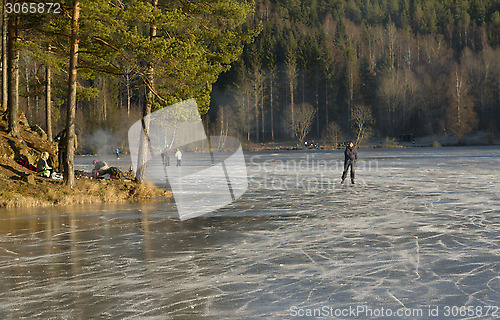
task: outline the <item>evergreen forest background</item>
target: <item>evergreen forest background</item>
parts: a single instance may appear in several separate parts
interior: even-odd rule
[[[460,139],[479,130],[493,137],[500,131],[500,0],[255,0],[255,13],[247,18],[246,28],[260,30],[254,41],[245,45],[239,58],[231,63],[229,70],[220,74],[216,82],[208,85],[210,100],[202,109],[204,122],[211,134],[236,136],[248,143],[301,140],[292,124],[302,117],[296,110],[313,110],[306,117],[310,117],[304,139],[338,138],[357,135],[357,112],[361,109],[367,116],[365,137],[392,138],[407,134],[418,136],[452,135]],[[78,78],[80,85],[88,89],[78,97],[76,113],[76,131],[85,144],[101,139],[102,132],[111,132],[116,146],[125,148],[128,126],[141,118],[145,94],[144,82],[133,72],[116,75],[97,73]],[[44,124],[44,84],[40,74],[43,65],[26,46],[20,53],[20,74],[21,108],[31,123]],[[54,76],[53,87],[54,109],[52,113],[54,132],[64,127],[65,90],[64,73]]]

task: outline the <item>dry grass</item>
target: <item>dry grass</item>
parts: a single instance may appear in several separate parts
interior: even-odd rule
[[[81,204],[106,203],[118,203],[135,202],[144,200],[159,201],[170,201],[171,193],[158,188],[153,185],[145,183],[141,184],[130,181],[106,180],[93,180],[85,179],[77,180],[75,187],[71,189],[67,187],[60,182],[55,183],[46,179],[37,178],[37,184],[31,185],[20,183],[15,183],[0,189],[0,207],[6,208],[21,207],[30,207],[63,206]],[[48,181],[39,181],[43,179]]]
[[[35,184],[29,184],[21,180],[21,176],[35,173],[23,167],[16,162],[18,155],[14,152],[13,145],[20,146],[31,164],[34,165],[41,152],[46,151],[55,159],[56,145],[52,142],[43,139],[23,123],[20,127],[20,139],[15,139],[6,133],[6,121],[0,117],[0,208],[56,206],[63,206],[81,204],[131,202],[144,201],[171,201],[171,192],[166,192],[150,184],[141,184],[126,180],[92,180],[84,178],[76,180],[75,187],[71,190],[59,180],[53,180],[42,177],[35,176]]]

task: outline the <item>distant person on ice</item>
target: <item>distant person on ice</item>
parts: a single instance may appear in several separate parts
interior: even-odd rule
[[[169,146],[167,146],[163,152],[161,154],[163,161],[164,166],[169,166],[170,164],[170,156],[171,150]]]
[[[182,154],[182,153],[178,147],[177,150],[175,154],[176,155],[174,155],[177,160],[177,167],[180,167],[181,166]]]
[[[342,179],[341,184],[342,182],[343,184],[346,177],[350,166],[351,172],[350,171],[351,180],[352,184],[354,184],[355,174],[355,163],[357,159],[357,151],[354,147],[354,144],[351,140],[345,150],[345,157],[343,174],[342,175]]]
[[[118,148],[114,150],[114,151],[116,155],[117,159],[119,159],[119,154],[120,152]]]

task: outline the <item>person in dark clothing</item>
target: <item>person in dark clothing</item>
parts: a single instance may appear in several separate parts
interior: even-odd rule
[[[53,172],[53,168],[50,167],[47,162],[49,159],[49,154],[46,152],[42,152],[40,159],[37,164],[37,172],[41,175],[45,176],[46,177],[50,177],[54,171]]]
[[[63,173],[63,162],[66,156],[66,140],[67,136],[66,133],[66,129],[63,129],[54,139],[54,141],[58,143],[58,155],[59,171]],[[75,132],[74,139],[74,150],[78,149],[77,148],[77,136]]]
[[[164,167],[165,166],[169,166],[170,162],[170,156],[171,150],[169,146],[166,146],[165,150],[161,153],[162,158]]]
[[[62,172],[63,170],[63,161],[65,156],[64,151],[65,149],[63,137],[64,135],[65,137],[66,129],[65,129],[58,133],[54,139],[54,141],[58,143],[58,158],[59,172]]]
[[[351,180],[352,184],[354,184],[355,174],[355,163],[357,159],[357,151],[354,147],[354,144],[351,140],[345,150],[345,157],[343,174],[342,175],[342,179],[341,184],[342,182],[343,184],[346,177],[350,166],[351,172],[350,171]]]

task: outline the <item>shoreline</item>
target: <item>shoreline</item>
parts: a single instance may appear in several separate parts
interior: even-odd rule
[[[457,147],[477,147],[500,146],[500,143],[487,143],[481,144],[477,143],[471,144],[442,144],[438,143],[424,144],[382,144],[378,145],[374,144],[363,144],[355,148],[360,149],[402,149],[425,148],[434,148]],[[320,145],[317,147],[299,147],[296,145],[292,145],[289,143],[285,142],[278,145],[273,145],[277,143],[266,143],[242,146],[242,150],[246,152],[269,151],[296,151],[319,150],[344,150],[346,146],[339,147]]]
[[[173,201],[171,192],[157,187],[149,183],[139,183],[126,179],[89,179],[82,176],[76,179],[73,190],[64,185],[63,181],[39,176],[34,168],[42,152],[49,152],[52,167],[57,167],[57,146],[54,142],[50,141],[34,127],[28,125],[24,115],[20,112],[19,137],[13,137],[7,133],[7,124],[6,119],[0,118],[0,208],[22,208],[66,206],[84,204],[127,203],[135,203],[143,201],[153,202],[162,201],[166,202]]]
[[[107,204],[151,202],[173,202],[172,193],[159,188],[149,183],[138,183],[131,181],[124,180],[86,179],[79,179],[75,181],[75,187],[71,189],[64,185],[61,180],[51,180],[47,178],[35,176],[33,185],[24,181],[11,178],[13,182],[6,186],[5,183],[7,179],[1,178],[0,180],[3,187],[0,191],[0,209],[46,207],[53,207],[92,204]]]

